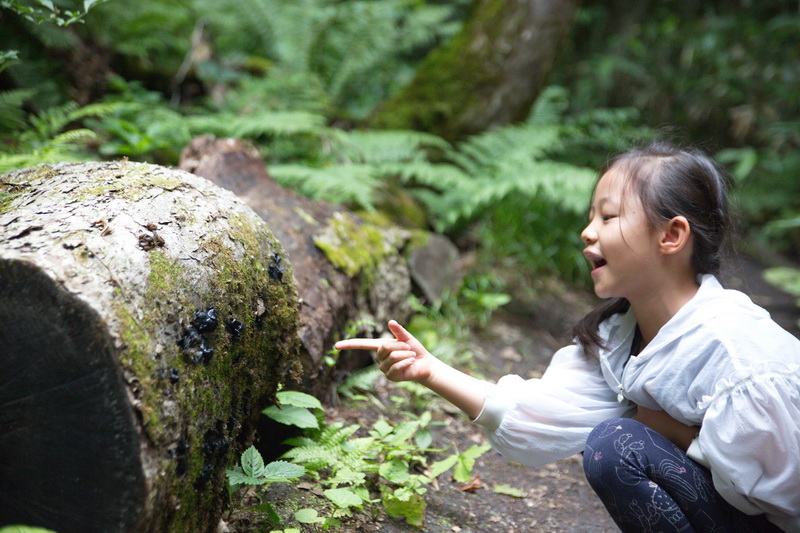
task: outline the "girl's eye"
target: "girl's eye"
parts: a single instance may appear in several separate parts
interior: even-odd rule
[[[609,220],[615,217],[614,215],[602,215],[601,218],[604,222]]]

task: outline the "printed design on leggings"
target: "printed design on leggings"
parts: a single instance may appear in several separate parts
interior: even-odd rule
[[[606,467],[596,467],[615,477],[610,484],[601,481],[605,493],[604,502],[612,513],[622,517],[639,531],[646,533],[660,531],[688,531],[693,528],[683,510],[697,508],[714,499],[714,492],[710,477],[702,475],[681,450],[658,433],[643,425],[635,434],[614,419],[596,428],[597,442],[606,442],[601,450],[592,450],[590,461],[601,463],[605,460]],[[726,531],[710,517],[700,509],[690,518],[693,524],[703,524],[703,531],[714,532]],[[604,457],[603,448],[608,451],[608,444],[612,445],[612,457]],[[618,489],[625,486],[630,487],[630,491]]]

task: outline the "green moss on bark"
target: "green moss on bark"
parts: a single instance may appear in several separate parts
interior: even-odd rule
[[[325,232],[321,234],[314,239],[315,244],[323,251],[330,262],[350,277],[354,277],[360,274],[369,277],[376,267],[389,252],[381,232],[377,227],[367,224],[359,224],[355,218],[337,212],[330,220]]]
[[[502,73],[494,67],[491,56],[493,49],[487,45],[496,39],[504,24],[495,20],[502,12],[506,0],[490,0],[480,3],[464,28],[453,39],[450,44],[433,50],[420,65],[412,82],[394,97],[386,101],[370,121],[371,126],[386,129],[411,129],[430,132],[449,140],[455,140],[475,132],[465,128],[463,121],[465,114],[476,105],[482,105],[486,88],[497,86],[502,80]]]

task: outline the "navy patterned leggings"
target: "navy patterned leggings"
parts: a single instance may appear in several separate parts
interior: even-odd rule
[[[750,516],[731,506],[714,489],[710,472],[687,456],[683,451],[661,435],[638,421],[626,418],[615,418],[601,423],[589,434],[583,460],[585,473],[590,484],[622,531],[635,533],[658,532],[745,532],[760,533],[781,531],[762,515]]]

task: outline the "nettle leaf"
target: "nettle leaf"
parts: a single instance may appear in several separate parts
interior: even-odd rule
[[[501,494],[511,496],[517,498],[523,498],[527,497],[527,493],[519,489],[504,484],[500,484],[495,486],[493,492],[497,494]]]
[[[490,449],[492,448],[489,444],[482,446],[475,445],[458,455],[458,459],[454,471],[453,478],[459,482],[467,482],[471,480],[471,472],[476,459]]]
[[[397,425],[395,428],[393,437],[391,439],[391,445],[399,445],[412,437],[419,427],[419,421],[407,421]]]
[[[406,488],[402,488],[392,492],[384,491],[383,496],[383,501],[384,507],[388,515],[394,517],[404,517],[409,524],[416,526],[420,526],[423,524],[426,505],[425,501],[420,494],[412,490]]]
[[[263,470],[263,475],[268,481],[273,482],[286,481],[299,478],[305,474],[305,467],[284,461],[274,461],[265,466]]]
[[[388,435],[392,432],[393,428],[386,420],[381,419],[376,422],[373,426],[373,431],[377,433],[378,436],[382,438]]]
[[[268,481],[263,478],[255,478],[247,475],[237,470],[226,470],[226,474],[228,478],[230,485],[260,485],[264,484]]]
[[[455,465],[459,459],[459,456],[454,454],[442,460],[436,462],[431,465],[430,470],[431,474],[431,478],[435,478],[447,471]]]
[[[394,483],[401,484],[408,480],[410,477],[408,464],[404,461],[395,459],[382,463],[379,470],[380,475],[389,481]]]
[[[429,447],[433,440],[431,431],[427,429],[422,429],[415,436],[414,440],[417,447],[424,449]]]
[[[319,400],[313,396],[299,391],[280,391],[276,395],[282,406],[292,406],[318,409],[322,409],[322,406]]]
[[[359,485],[365,483],[366,476],[364,472],[355,471],[350,468],[345,467],[338,470],[333,478],[328,481],[332,485],[342,484]]]
[[[241,456],[241,464],[244,474],[251,477],[262,477],[265,465],[262,456],[254,446],[250,446]]]
[[[293,425],[303,429],[308,428],[319,428],[318,421],[314,414],[307,408],[288,405],[282,408],[274,405],[268,407],[261,412],[276,421],[288,425]]]
[[[354,506],[356,507],[360,507],[362,503],[362,499],[355,493],[348,489],[339,488],[335,489],[329,489],[324,491],[324,495],[333,503],[338,507],[344,509]]]

